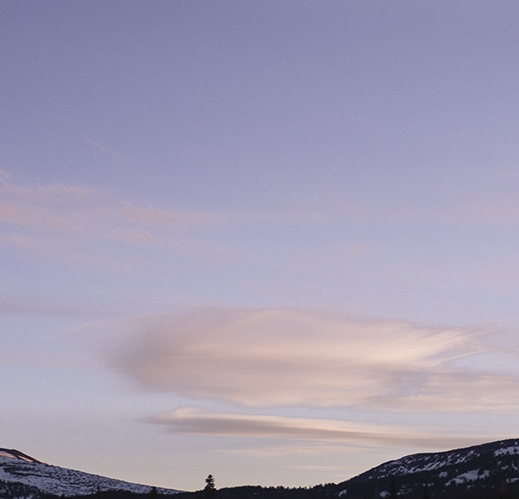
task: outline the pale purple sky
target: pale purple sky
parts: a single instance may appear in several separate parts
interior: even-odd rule
[[[249,484],[301,486],[343,480],[385,460],[407,454],[517,436],[519,402],[519,95],[519,4],[514,1],[131,1],[19,1],[0,4],[0,379],[0,443],[55,464],[129,480],[182,489],[197,489],[211,472],[220,486]]]

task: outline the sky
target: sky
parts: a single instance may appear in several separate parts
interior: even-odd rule
[[[246,484],[300,486],[339,482],[380,463],[411,453],[437,451],[518,436],[519,402],[519,68],[519,4],[515,1],[326,0],[20,1],[0,3],[0,446],[19,450],[49,463],[131,481],[186,490],[201,489],[209,472],[220,487]]]

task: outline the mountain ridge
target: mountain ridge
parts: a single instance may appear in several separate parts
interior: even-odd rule
[[[448,451],[410,454],[394,460],[388,461],[338,484],[325,484],[307,488],[289,489],[282,487],[274,487],[244,486],[221,489],[219,499],[422,499],[519,499],[519,439],[507,439]]]
[[[429,497],[433,495],[444,498],[451,497],[459,498],[471,495],[471,491],[487,492],[499,490],[514,496],[519,492],[519,439],[508,439],[440,452],[411,454],[395,460],[391,460],[338,484],[338,495],[344,499],[359,499],[366,495],[371,496],[389,497],[395,494],[403,498],[420,497],[427,489]]]
[[[338,484],[328,484],[307,488],[296,488],[249,486],[223,488],[218,491],[218,499],[396,499],[519,499],[519,439],[507,439],[478,445],[439,452],[410,454],[394,460],[388,461]],[[5,499],[53,499],[59,497],[100,497],[135,498],[156,495],[164,497],[179,494],[178,499],[198,499],[207,496],[202,492],[183,492],[127,482],[47,464],[17,450],[0,448],[0,498]]]
[[[41,495],[46,495],[60,497],[87,496],[100,492],[117,491],[135,494],[150,494],[153,490],[162,495],[172,495],[181,492],[174,489],[160,488],[148,485],[138,484],[44,463],[18,450],[0,448],[0,497],[4,498],[13,497],[37,499]]]

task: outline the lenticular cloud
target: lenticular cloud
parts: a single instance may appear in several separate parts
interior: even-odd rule
[[[359,320],[323,312],[297,309],[212,309],[197,309],[190,313],[140,320],[135,335],[119,344],[111,359],[112,366],[128,375],[147,391],[170,392],[189,398],[211,398],[252,407],[297,406],[322,407],[338,407],[353,406],[368,408],[379,407],[401,409],[453,410],[480,407],[478,396],[470,400],[460,396],[460,385],[474,383],[476,374],[468,374],[455,367],[456,359],[483,351],[478,332],[469,330],[444,327],[427,328],[402,321]],[[497,385],[481,396],[501,397]],[[453,397],[450,386],[458,387]]]
[[[477,440],[470,436],[454,435],[445,435],[404,427],[387,426],[325,419],[297,418],[266,415],[253,415],[210,413],[193,408],[183,408],[167,413],[159,414],[146,418],[145,422],[164,426],[171,434],[240,438],[263,438],[294,440],[332,441],[336,444],[347,445],[399,445],[413,447],[426,446],[430,448],[442,448],[475,444]]]

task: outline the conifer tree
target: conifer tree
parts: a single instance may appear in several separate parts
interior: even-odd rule
[[[211,473],[209,474],[205,480],[206,486],[205,484],[204,491],[204,497],[208,499],[212,499],[216,497],[216,491],[215,480]]]

